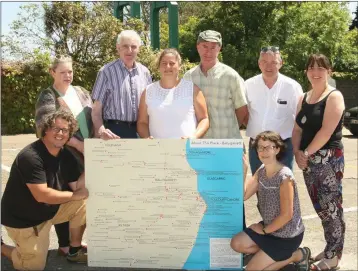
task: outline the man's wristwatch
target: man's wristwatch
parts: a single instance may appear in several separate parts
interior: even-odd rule
[[[307,149],[304,150],[304,155],[305,157],[309,157],[309,154]]]

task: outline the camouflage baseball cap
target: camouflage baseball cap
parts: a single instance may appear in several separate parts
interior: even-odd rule
[[[207,30],[200,33],[197,40],[197,44],[201,42],[215,42],[219,43],[220,47],[222,44],[222,38],[220,33],[216,31],[212,30]]]

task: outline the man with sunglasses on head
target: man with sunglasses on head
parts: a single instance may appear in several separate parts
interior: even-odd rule
[[[250,137],[249,150],[249,161],[252,174],[254,174],[261,165],[257,152],[252,145],[255,138],[259,133],[269,130],[279,133],[287,147],[287,151],[279,161],[292,170],[293,166],[293,157],[294,157],[291,137],[295,121],[295,116],[298,103],[303,94],[302,88],[300,84],[294,80],[278,72],[283,64],[279,48],[274,46],[268,46],[261,49],[258,63],[261,73],[245,81],[246,97],[248,102],[249,116],[246,132],[246,136]]]
[[[82,238],[86,221],[86,213],[85,200],[88,196],[88,191],[85,187],[84,173],[79,172],[77,161],[67,148],[63,148],[77,129],[77,123],[71,112],[63,109],[49,114],[39,124],[41,138],[27,146],[18,154],[12,165],[9,178],[1,202],[1,222],[16,247],[8,246],[2,242],[1,247],[2,254],[11,260],[16,270],[41,270],[45,268],[49,244],[49,233],[52,225],[69,221],[70,233],[70,249],[67,257],[68,261],[79,263],[87,263],[87,250],[81,246]]]

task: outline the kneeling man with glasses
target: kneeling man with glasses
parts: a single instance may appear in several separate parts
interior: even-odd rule
[[[2,254],[11,260],[16,270],[41,270],[45,268],[49,245],[49,235],[51,226],[69,221],[70,229],[70,250],[66,260],[79,263],[87,263],[87,251],[81,245],[82,238],[86,221],[86,215],[85,200],[88,196],[88,191],[85,187],[84,178],[84,173],[79,172],[76,159],[64,146],[77,129],[77,123],[72,114],[64,109],[60,109],[48,115],[40,126],[41,138],[27,146],[18,154],[12,165],[9,178],[1,202],[1,222],[5,227],[9,236],[16,246],[1,245]]]

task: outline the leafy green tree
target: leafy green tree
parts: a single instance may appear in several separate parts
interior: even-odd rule
[[[189,17],[187,22],[179,27],[179,50],[181,53],[183,57],[188,58],[190,62],[198,62],[200,61],[199,56],[197,52],[196,45],[197,37],[199,33],[198,29],[199,19],[198,17],[192,16],[190,17]]]
[[[214,10],[218,7],[220,2],[194,1],[182,1],[178,2],[179,15],[180,25],[186,24],[190,17],[196,16],[194,17],[204,18],[209,15],[213,13],[213,9]]]
[[[287,35],[286,37],[281,39],[279,44],[284,53],[284,59],[286,63],[283,68],[283,72],[296,79],[306,87],[308,83],[303,72],[308,56],[313,53],[322,53],[331,59],[333,65],[334,65],[341,47],[351,51],[351,44],[344,44],[344,41],[350,41],[344,38],[348,32],[349,16],[347,5],[336,2],[304,2],[290,5],[277,19],[287,22],[283,26]],[[345,62],[347,60],[343,59],[341,61]],[[347,51],[345,54],[348,55]]]
[[[105,2],[98,2],[94,3],[84,2],[53,2],[49,4],[45,3],[41,4],[45,10],[44,19],[46,35],[52,39],[54,46],[54,50],[56,54],[66,54],[71,56],[74,60],[75,78],[75,83],[80,83],[87,88],[91,89],[98,70],[104,63],[109,62],[116,58],[116,52],[115,43],[117,35],[123,28],[122,23],[113,16],[109,5]]]
[[[347,32],[343,37],[338,47],[338,50],[333,59],[334,67],[334,76],[339,77],[345,76],[346,78],[357,79],[358,77],[358,28],[352,30]]]

